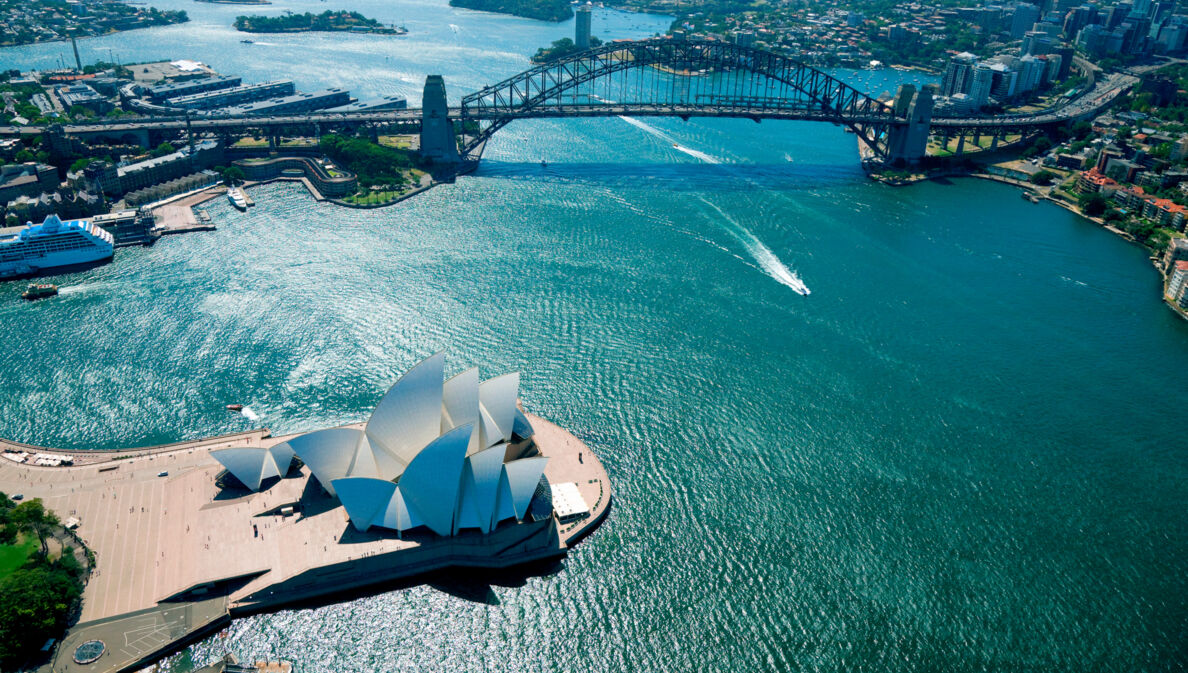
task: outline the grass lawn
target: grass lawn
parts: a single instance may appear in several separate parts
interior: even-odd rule
[[[38,543],[36,537],[22,534],[14,545],[0,545],[0,579],[4,578],[23,565],[28,557],[36,550]]]
[[[400,149],[410,149],[413,136],[405,135],[382,135],[378,137],[379,145]]]

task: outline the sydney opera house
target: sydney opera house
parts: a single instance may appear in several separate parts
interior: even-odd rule
[[[481,382],[476,367],[444,380],[444,353],[427,358],[403,375],[381,400],[363,427],[340,427],[308,433],[269,448],[231,448],[213,451],[212,456],[249,490],[260,490],[267,479],[286,476],[297,456],[325,491],[339,500],[356,529],[383,528],[402,533],[422,526],[444,537],[469,528],[488,533],[502,521],[525,519],[541,484],[547,460],[534,445],[532,424],[517,406],[519,373],[508,374]]]

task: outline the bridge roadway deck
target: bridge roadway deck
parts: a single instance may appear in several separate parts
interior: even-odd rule
[[[380,123],[415,123],[421,121],[422,109],[411,108],[402,110],[350,112],[319,112],[285,115],[217,117],[194,117],[187,123],[185,118],[157,118],[88,124],[63,125],[64,132],[72,135],[133,133],[139,131],[182,131],[189,127],[198,132],[292,126]],[[610,104],[562,105],[549,104],[527,109],[492,107],[472,107],[465,111],[467,118],[478,120],[513,118],[632,116],[738,117],[760,119],[780,119],[837,122],[837,118],[818,110],[797,109],[793,107],[733,105]],[[1041,126],[1086,117],[1103,109],[1137,82],[1138,78],[1123,74],[1112,74],[1097,81],[1093,89],[1062,108],[1029,115],[935,118],[930,122],[934,130]],[[45,132],[45,127],[24,127],[0,126],[0,136],[35,135]],[[872,114],[846,117],[849,123],[872,124],[895,122],[888,115]],[[451,119],[463,118],[463,108],[452,107],[449,112]]]
[[[343,508],[321,490],[304,466],[299,475],[275,481],[262,492],[221,491],[215,480],[222,469],[208,451],[225,443],[201,440],[175,445],[163,452],[142,452],[122,460],[120,453],[106,453],[106,460],[73,467],[41,467],[0,460],[0,491],[40,499],[64,520],[73,516],[81,520],[77,533],[96,554],[97,566],[84,591],[81,620],[75,631],[89,629],[89,624],[123,615],[148,615],[154,608],[180,605],[168,600],[203,584],[244,578],[226,594],[226,607],[231,613],[265,611],[295,600],[306,600],[453,565],[504,567],[565,553],[567,547],[600,523],[610,504],[610,482],[598,458],[574,435],[542,418],[531,416],[540,452],[550,459],[545,472],[551,483],[575,482],[593,511],[581,524],[561,526],[557,521],[506,523],[486,537],[475,530],[450,539],[424,534],[397,539],[392,533],[359,533],[350,525]],[[243,436],[243,444],[269,446],[288,439],[261,433]],[[162,643],[153,640],[131,654],[148,655],[185,636],[181,634]],[[287,518],[269,513],[287,504],[297,504],[298,513]],[[68,653],[59,653],[58,661],[68,661]]]

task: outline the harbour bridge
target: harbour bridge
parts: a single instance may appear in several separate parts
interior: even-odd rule
[[[1008,135],[1025,135],[1096,114],[1137,82],[1134,77],[1110,76],[1064,106],[1027,115],[1001,115],[990,117],[933,117],[932,87],[901,86],[894,97],[877,98],[792,57],[726,42],[687,39],[657,38],[612,42],[537,66],[463,97],[459,105],[448,105],[444,80],[438,75],[428,76],[420,109],[339,112],[327,111],[269,115],[215,115],[129,119],[50,127],[0,127],[0,136],[52,132],[86,138],[113,137],[149,145],[153,134],[178,132],[228,134],[259,131],[273,139],[281,135],[318,135],[330,129],[398,125],[420,132],[422,154],[437,162],[473,168],[490,138],[502,128],[519,119],[626,116],[718,117],[826,122],[847,128],[861,140],[866,158],[889,165],[911,165],[923,158],[930,135],[958,139],[959,153],[967,136],[992,138],[994,143]]]

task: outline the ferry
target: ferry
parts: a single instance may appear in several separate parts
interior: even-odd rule
[[[0,228],[0,279],[36,275],[61,268],[96,263],[110,259],[114,254],[113,235],[89,220],[73,220],[64,222],[56,215],[50,215],[41,224],[35,225],[30,222],[23,227]]]
[[[247,207],[247,202],[241,190],[237,188],[230,188],[227,193],[227,197],[234,207],[242,211],[246,211]]]
[[[30,284],[26,290],[21,294],[22,298],[28,301],[33,301],[54,296],[58,294],[58,286],[50,284]]]

